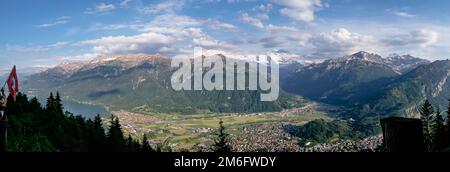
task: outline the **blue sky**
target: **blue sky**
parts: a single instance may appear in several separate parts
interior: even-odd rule
[[[212,53],[220,53],[232,55],[255,54],[263,54],[280,50],[291,55],[313,60],[336,57],[362,50],[381,54],[385,56],[394,53],[407,53],[432,60],[445,59],[450,56],[450,10],[450,1],[444,0],[427,1],[423,0],[260,0],[160,0],[153,1],[139,0],[80,0],[76,1],[62,0],[41,0],[37,1],[23,0],[2,0],[0,7],[0,61],[0,70],[4,70],[15,64],[21,69],[36,67],[49,67],[65,62],[89,60],[98,56],[108,55],[144,53],[171,56],[191,54],[193,47],[200,46]]]

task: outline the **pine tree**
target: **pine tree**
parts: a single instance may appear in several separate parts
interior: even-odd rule
[[[141,147],[142,145],[141,151],[144,152],[154,152],[153,148],[151,147],[149,141],[148,143],[148,139],[145,133],[143,136],[142,144]]]
[[[92,134],[89,136],[90,144],[89,149],[93,152],[102,152],[106,151],[107,144],[106,141],[105,131],[103,127],[102,120],[100,116],[101,115],[96,115],[92,124],[89,132]]]
[[[42,113],[42,110],[41,105],[38,100],[38,99],[34,97],[34,98],[31,99],[29,105],[29,112],[37,115],[38,114]]]
[[[425,151],[429,151],[428,152],[432,151],[432,144],[433,146],[432,139],[432,118],[434,112],[433,108],[431,104],[427,99],[422,106],[420,110],[421,118],[423,125],[423,133],[424,137]]]
[[[434,120],[434,125],[433,129],[434,133],[434,141],[435,151],[443,151],[441,150],[445,148],[445,122],[443,118],[439,109],[437,107],[436,116]]]
[[[45,109],[47,110],[52,109],[54,108],[53,104],[54,105],[55,100],[52,92],[51,92],[49,98],[48,96],[47,100]]]
[[[58,112],[56,105],[56,101],[52,93],[49,94],[51,95],[47,98],[47,102],[45,108],[42,122],[46,124],[43,127],[44,132],[57,150],[62,151],[66,150],[67,151],[70,146],[68,142],[69,136],[65,133],[64,129],[69,127],[70,126],[66,123],[67,121],[64,115],[59,113]]]
[[[228,135],[225,131],[225,128],[223,124],[223,123],[222,119],[219,123],[219,129],[217,133],[216,134],[216,138],[213,149],[214,152],[232,152],[232,150],[231,146],[227,143],[228,141]]]
[[[125,143],[119,122],[117,118],[112,118],[111,126],[106,136],[101,118],[98,114],[94,120],[87,120],[80,116],[76,116],[70,113],[62,114],[62,105],[58,92],[56,98],[52,94],[47,98],[47,102],[43,108],[36,98],[28,99],[26,95],[20,93],[17,96],[17,102],[12,101],[11,95],[5,111],[10,116],[8,130],[8,151],[23,152],[83,152],[108,151],[108,147],[112,151],[127,151]],[[141,147],[139,142],[133,141],[134,151],[139,151]],[[112,143],[110,147],[107,143]]]
[[[126,141],[127,148],[127,152],[137,152],[137,150],[141,147],[135,147],[135,142],[132,138],[131,135],[128,135],[128,137]]]
[[[56,110],[58,114],[64,114],[62,101],[60,95],[58,91],[55,98],[55,102],[54,102]]]
[[[449,102],[448,105],[447,114],[446,129],[445,139],[446,139],[445,143],[445,147],[448,148],[450,147],[450,99],[447,101]]]
[[[111,152],[123,152],[125,149],[125,142],[124,137],[118,117],[112,116],[108,133],[108,141],[109,147]]]
[[[49,125],[47,126],[55,127],[54,125],[60,124],[61,121],[60,121],[63,115],[63,114],[58,112],[58,110],[56,100],[52,93],[50,93],[50,95],[47,99],[47,100],[45,108],[45,117],[46,123],[47,121]]]

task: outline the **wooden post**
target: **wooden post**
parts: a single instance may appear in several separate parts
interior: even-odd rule
[[[419,119],[410,119],[406,118],[390,117],[392,118],[381,119],[381,125],[383,132],[383,141],[385,148],[387,152],[424,152],[424,138],[423,134],[422,121]]]

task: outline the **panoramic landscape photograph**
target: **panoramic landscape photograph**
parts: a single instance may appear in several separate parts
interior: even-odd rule
[[[0,154],[13,153],[109,152],[142,153],[212,153],[363,152],[450,152],[450,25],[450,1],[394,0],[109,0],[86,0],[74,1],[52,0],[1,0],[0,5],[0,81],[2,85],[0,96]],[[211,160],[197,163],[182,158],[174,159],[173,166],[186,166],[220,164]],[[225,157],[225,166],[249,166],[250,158],[237,159]],[[269,166],[280,163],[276,157],[254,157]]]

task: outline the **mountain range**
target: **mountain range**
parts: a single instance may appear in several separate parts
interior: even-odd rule
[[[387,58],[383,58],[379,55],[365,52],[359,52],[354,54],[338,58],[327,60],[321,63],[301,67],[288,75],[282,83],[282,88],[289,92],[299,94],[311,99],[329,104],[353,106],[363,103],[372,99],[376,95],[380,94],[380,88],[388,84],[406,72],[414,69],[415,67],[430,63],[427,61],[407,55],[401,56],[392,56]]]
[[[318,63],[303,63],[297,59],[282,58],[280,82],[282,89],[280,98],[274,102],[259,102],[260,91],[186,91],[178,92],[171,89],[170,82],[170,77],[174,70],[170,66],[170,59],[161,56],[147,55],[135,55],[104,57],[95,59],[89,62],[64,64],[58,66],[28,77],[24,83],[29,95],[46,96],[51,91],[59,91],[65,94],[65,98],[81,102],[100,105],[117,110],[122,109],[142,113],[188,113],[211,112],[233,112],[246,113],[251,112],[274,111],[296,107],[301,107],[313,101],[332,105],[344,109],[338,115],[344,118],[351,118],[356,120],[377,119],[383,116],[406,116],[417,117],[417,107],[426,99],[439,106],[445,107],[450,96],[450,85],[447,81],[450,76],[450,64],[449,60],[432,62],[406,54],[393,54],[385,58],[373,53],[359,52],[354,54],[328,60]],[[285,52],[276,52],[280,55]]]
[[[143,55],[129,55],[125,56],[118,56],[98,58],[85,63],[77,63],[63,64],[49,70],[30,76],[23,82],[28,94],[40,97],[44,97],[48,95],[50,91],[54,92],[58,91],[64,94],[65,98],[79,102],[100,105],[107,107],[111,110],[125,110],[142,113],[189,113],[212,112],[246,112],[279,111],[286,108],[300,107],[306,102],[302,97],[281,92],[278,100],[274,102],[261,102],[260,97],[261,91],[176,91],[171,88],[171,77],[175,69],[170,67],[170,59],[161,56]]]
[[[286,91],[298,94],[313,100],[338,106],[345,107],[341,114],[343,117],[362,120],[371,119],[378,120],[379,118],[391,116],[414,117],[419,117],[418,109],[423,102],[428,99],[436,106],[443,108],[447,107],[450,96],[450,84],[449,80],[450,74],[450,60],[430,62],[426,60],[408,55],[402,55],[394,54],[384,59],[380,55],[364,52],[359,52],[351,55],[324,61],[324,62],[303,67],[297,69],[284,79],[282,86]]]
[[[396,116],[419,117],[418,109],[424,100],[430,100],[431,103],[443,109],[447,108],[450,95],[450,84],[449,80],[450,74],[450,60],[444,60],[442,61],[436,61],[427,65],[420,66],[410,72],[403,75],[382,88],[382,93],[369,103],[372,113],[376,112],[383,116]]]

